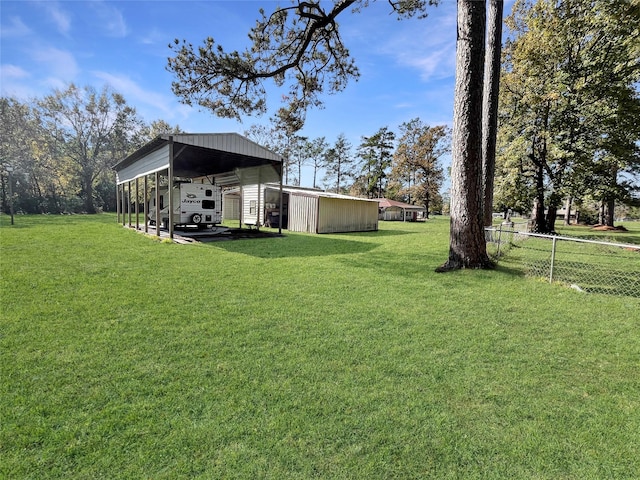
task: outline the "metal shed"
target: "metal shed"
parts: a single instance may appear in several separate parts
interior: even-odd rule
[[[241,186],[241,207],[232,210],[240,214],[241,223],[251,225],[281,226],[290,231],[313,233],[336,233],[362,231],[376,231],[378,227],[378,204],[376,200],[365,199],[312,189],[290,186],[282,186],[271,184]],[[238,202],[238,191],[225,194],[225,203]],[[230,209],[224,213],[233,214]]]
[[[118,202],[118,222],[121,218],[124,226],[126,213],[132,226],[131,198],[135,188],[135,198],[138,198],[140,179],[144,182],[143,191],[147,193],[147,178],[154,174],[156,185],[160,183],[160,173],[168,177],[168,183],[172,185],[175,178],[206,179],[221,187],[240,186],[276,182],[281,183],[282,165],[283,160],[281,156],[236,133],[198,133],[196,134],[166,134],[160,135],[115,165]],[[138,228],[138,202],[135,201],[136,228]],[[169,235],[173,238],[173,224],[169,221]],[[173,205],[171,195],[172,189],[169,189],[169,205]],[[156,232],[159,236],[159,218],[156,222]],[[145,220],[147,204],[145,197]]]

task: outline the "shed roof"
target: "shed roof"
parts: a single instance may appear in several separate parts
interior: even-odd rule
[[[173,166],[175,176],[193,178],[213,175],[219,185],[249,184],[254,183],[279,181],[283,160],[281,156],[236,133],[199,133],[195,134],[161,134],[114,166],[118,185],[169,168],[170,144],[172,140],[174,153]]]
[[[423,206],[413,205],[389,199],[383,198],[378,198],[379,207],[384,209],[392,207],[401,208],[405,210],[418,211],[424,211],[425,209]]]
[[[372,199],[357,197],[335,193],[317,189],[294,186],[283,185],[283,192],[296,195],[312,197],[327,198],[361,201],[372,202],[376,202],[376,199]],[[269,184],[264,186],[273,189],[279,189],[279,185],[275,184]]]

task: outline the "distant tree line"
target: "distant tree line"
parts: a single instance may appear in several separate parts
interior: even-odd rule
[[[112,166],[161,133],[177,133],[181,130],[161,120],[146,124],[120,94],[105,86],[100,92],[91,87],[79,87],[71,83],[66,89],[54,91],[49,95],[26,102],[4,97],[0,98],[1,118],[0,180],[2,189],[2,210],[9,211],[9,189],[13,194],[13,211],[25,213],[91,213],[116,210],[115,179]],[[343,133],[331,144],[323,137],[312,139],[298,135],[285,116],[275,116],[269,125],[253,125],[245,134],[258,143],[282,155],[285,159],[283,182],[287,184],[300,185],[303,167],[313,168],[313,186],[340,193],[372,198],[386,197],[412,204],[422,205],[429,211],[442,212],[442,198],[440,191],[444,177],[441,160],[450,150],[450,132],[446,126],[431,127],[416,119],[400,125],[400,138],[386,126],[371,135],[361,137],[361,143],[354,149]],[[12,189],[8,188],[9,177],[7,167],[12,167]]]
[[[178,132],[180,127],[173,127],[161,120],[146,124],[120,94],[105,86],[100,92],[89,86],[81,87],[71,84],[64,89],[56,89],[50,95],[24,102],[14,98],[0,97],[0,175],[3,211],[9,211],[8,191],[12,190],[14,211],[25,213],[95,213],[101,211],[112,211],[116,209],[115,177],[111,167],[160,133]],[[11,189],[7,188],[10,177],[12,182]]]
[[[450,153],[451,143],[450,129],[445,125],[433,126],[426,125],[418,117],[399,126],[400,137],[386,126],[370,135],[361,137],[359,145],[355,146],[341,132],[332,144],[324,137],[310,138],[300,135],[294,130],[288,131],[278,117],[273,117],[269,125],[253,125],[245,132],[246,136],[283,156],[285,160],[283,172],[283,183],[300,186],[303,166],[312,169],[312,187],[343,194],[369,198],[386,198],[424,207],[427,212],[442,212],[443,204],[441,189],[444,179],[444,170],[441,162],[444,156]]]

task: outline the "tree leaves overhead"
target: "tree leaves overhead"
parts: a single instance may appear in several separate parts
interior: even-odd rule
[[[267,109],[267,94],[263,81],[271,78],[277,87],[288,87],[288,93],[282,97],[288,104],[287,109],[292,116],[303,120],[308,107],[322,107],[322,93],[336,93],[344,90],[349,80],[359,78],[360,73],[341,37],[336,18],[345,11],[358,12],[370,4],[369,0],[344,0],[334,2],[306,1],[293,1],[291,6],[278,8],[269,15],[261,8],[260,17],[249,33],[250,46],[246,50],[228,52],[210,36],[199,48],[184,40],[176,40],[168,47],[176,54],[168,59],[167,69],[176,75],[171,88],[184,104],[198,105],[220,116],[240,120],[243,115],[264,114]],[[439,0],[389,0],[389,4],[399,17],[426,16],[426,6],[436,4]]]

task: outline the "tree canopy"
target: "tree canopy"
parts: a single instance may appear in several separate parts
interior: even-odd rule
[[[102,210],[116,210],[115,180],[111,167],[117,162],[158,134],[180,130],[160,120],[147,125],[141,119],[134,108],[127,104],[123,96],[107,87],[99,91],[89,86],[81,87],[71,84],[63,89],[58,89],[47,95],[25,103],[13,98],[0,97],[1,115],[1,137],[0,154],[3,170],[8,165],[13,166],[12,183],[15,210],[27,213],[92,213]],[[7,177],[2,171],[3,204],[6,208]]]
[[[640,2],[611,2],[607,0],[566,0],[562,2],[547,0],[529,1],[519,0],[507,21],[510,31],[510,39],[506,45],[501,94],[500,163],[499,187],[502,203],[517,208],[534,204],[534,229],[539,232],[553,232],[557,210],[564,198],[591,195],[605,203],[628,195],[619,175],[622,171],[631,172],[639,162],[638,143],[640,139],[638,81],[640,77],[640,34],[637,21],[640,16]]]

